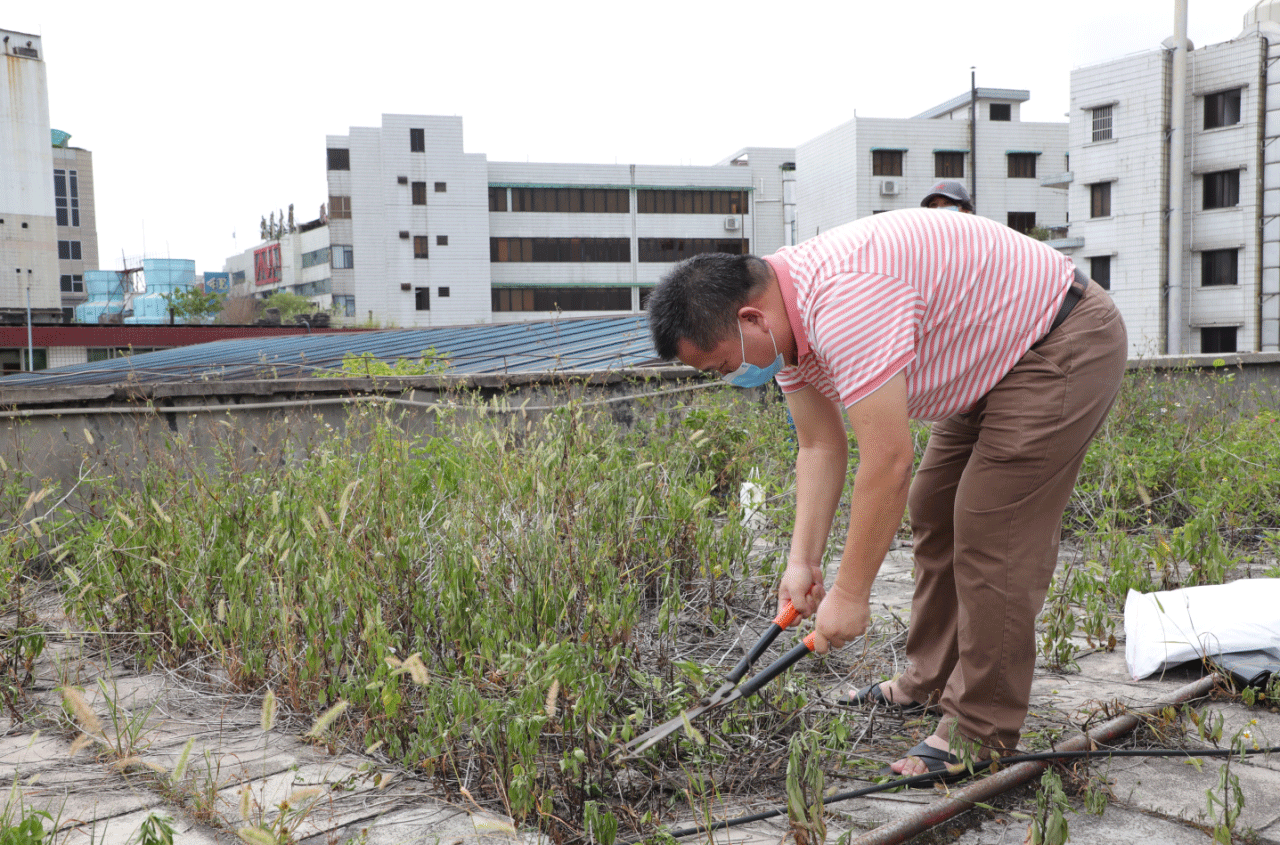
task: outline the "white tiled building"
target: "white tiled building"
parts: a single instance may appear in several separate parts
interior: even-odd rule
[[[1233,40],[1189,51],[1187,63],[1183,161],[1171,164],[1169,140],[1172,50],[1159,49],[1080,69],[1072,73],[1070,172],[1055,183],[1070,185],[1070,231],[1062,247],[1097,279],[1107,282],[1129,329],[1131,355],[1280,350],[1280,74],[1280,24],[1280,3],[1262,3],[1246,16],[1244,31]],[[1180,343],[1169,349],[1169,189],[1172,165],[1181,166],[1184,189],[1181,204],[1182,243]]]
[[[916,207],[939,179],[950,178],[962,181],[973,196],[976,213],[1026,231],[1032,228],[1058,229],[1066,225],[1066,190],[1041,186],[1040,177],[1066,170],[1067,123],[1021,122],[1019,105],[1031,96],[1023,89],[976,88],[976,121],[969,121],[971,91],[911,118],[855,118],[796,147],[796,178],[797,234],[799,241],[851,220],[882,211]]]
[[[0,63],[0,171],[0,319],[25,322],[28,301],[37,321],[61,320],[61,307],[53,172],[54,166],[48,100],[47,73],[40,36],[1,29],[3,59]]]
[[[387,114],[379,127],[358,127],[326,138],[328,219],[258,245],[226,262],[234,292],[261,296],[282,288],[299,293],[349,319],[406,327],[544,318],[547,314],[593,315],[642,311],[645,296],[675,261],[706,251],[770,253],[839,223],[881,210],[915,206],[940,175],[971,181],[977,159],[977,212],[1021,228],[1066,226],[1066,190],[1041,187],[1037,175],[1064,170],[1067,124],[1022,123],[1018,112],[1027,92],[979,88],[975,158],[969,133],[968,94],[911,119],[857,119],[797,149],[748,147],[710,167],[491,162],[482,154],[464,152],[462,118]]]
[[[483,154],[464,153],[461,118],[388,114],[379,128],[352,128],[347,135],[327,136],[328,224],[268,241],[226,261],[234,292],[261,296],[281,288],[302,294],[348,318],[408,327],[542,318],[553,312],[570,315],[638,312],[647,293],[674,261],[705,250],[771,252],[788,242],[788,221],[793,218],[794,153],[786,148],[747,148],[714,167],[489,162]],[[325,265],[307,262],[328,248]]]

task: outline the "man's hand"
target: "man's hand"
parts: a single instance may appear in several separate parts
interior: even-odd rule
[[[778,607],[779,613],[789,600],[803,618],[809,616],[817,610],[825,595],[822,568],[817,564],[808,565],[791,561],[786,569],[780,583],[778,597]]]
[[[844,590],[837,582],[819,606],[816,619],[814,649],[817,654],[824,654],[832,648],[841,648],[866,632],[869,622],[869,597],[855,595]]]

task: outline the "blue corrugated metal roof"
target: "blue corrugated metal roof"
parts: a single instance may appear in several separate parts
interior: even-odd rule
[[[17,373],[0,379],[0,392],[5,388],[195,381],[219,381],[307,377],[317,370],[338,370],[345,355],[368,353],[389,363],[401,358],[418,359],[427,348],[447,356],[450,374],[471,374],[602,370],[658,364],[644,314],[618,317],[558,319],[541,321],[379,331],[355,334],[317,334],[272,338],[226,340],[28,373]]]

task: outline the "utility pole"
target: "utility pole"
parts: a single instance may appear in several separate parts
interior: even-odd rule
[[[32,271],[29,267],[26,288],[27,331],[28,337],[28,371],[34,371],[34,351],[32,335],[31,287],[31,275]]]
[[[971,181],[970,196],[975,214],[977,211],[977,175],[976,126],[977,116],[976,71],[975,67],[971,65],[971,94],[969,110],[970,160]]]
[[[1175,355],[1182,353],[1183,339],[1182,296],[1183,286],[1183,204],[1185,161],[1185,107],[1187,80],[1187,44],[1188,0],[1174,0],[1175,16],[1174,49],[1172,61],[1169,146],[1168,281],[1166,327],[1166,354]]]

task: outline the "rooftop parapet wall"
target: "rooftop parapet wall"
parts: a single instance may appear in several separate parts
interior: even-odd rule
[[[245,460],[264,453],[299,454],[344,432],[354,418],[364,425],[369,417],[351,414],[352,408],[383,408],[409,433],[433,434],[438,414],[471,414],[478,424],[525,426],[526,422],[575,402],[605,407],[624,428],[643,415],[678,407],[698,390],[734,390],[682,366],[592,372],[396,378],[317,378],[226,382],[136,383],[8,390],[0,393],[0,457],[38,480],[54,480],[62,491],[72,490],[83,477],[104,467],[143,469],[150,455],[178,439],[208,458],[231,447]],[[1186,407],[1212,396],[1227,412],[1248,413],[1261,406],[1280,407],[1280,353],[1249,353],[1214,356],[1181,356],[1131,360],[1130,374],[1159,374],[1186,385],[1177,391]],[[763,399],[779,395],[767,387],[755,393]],[[228,447],[228,432],[236,433]]]
[[[181,440],[209,461],[232,450],[239,460],[252,460],[264,453],[301,454],[347,430],[352,421],[365,426],[369,416],[351,413],[358,408],[384,409],[407,432],[433,434],[438,414],[471,414],[478,423],[523,426],[526,421],[576,402],[607,407],[614,420],[627,427],[639,414],[676,406],[694,390],[728,389],[684,366],[560,374],[520,374],[456,377],[282,379],[245,382],[199,382],[73,386],[0,391],[0,454],[8,466],[30,474],[36,483],[53,480],[61,491],[73,490],[85,475],[104,470],[141,473],[150,456]]]

